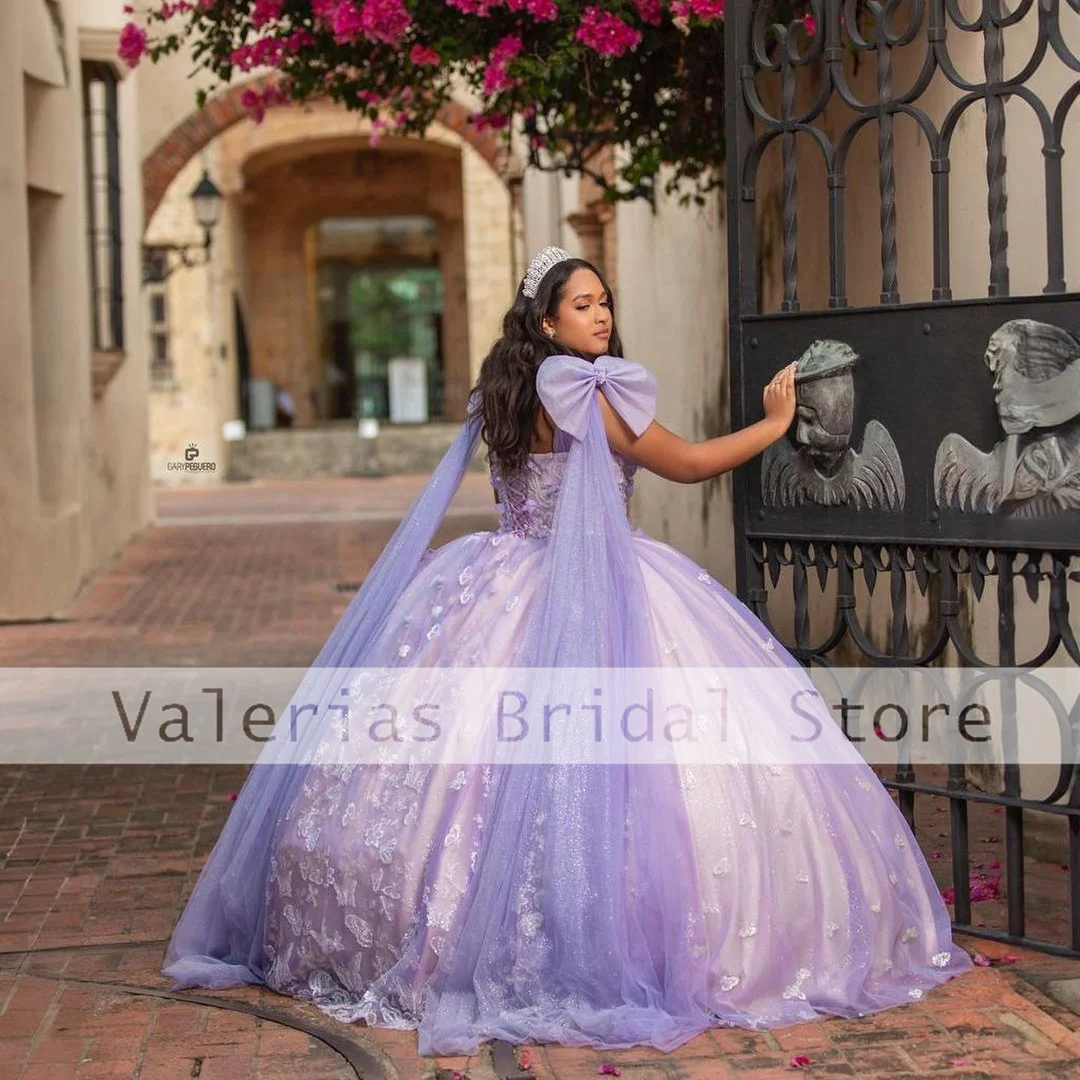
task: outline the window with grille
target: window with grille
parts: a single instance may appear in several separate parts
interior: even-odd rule
[[[83,106],[91,299],[92,340],[94,349],[102,351],[122,350],[124,346],[121,204],[117,76],[111,65],[101,62],[84,60],[82,64]]]

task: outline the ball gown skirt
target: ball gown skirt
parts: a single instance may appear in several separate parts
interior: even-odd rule
[[[420,1054],[473,1054],[486,1039],[614,1048],[645,1044],[667,1052],[714,1025],[769,1029],[829,1016],[855,1017],[914,1001],[972,964],[952,939],[949,916],[914,837],[892,799],[854,750],[831,765],[753,764],[755,741],[784,707],[782,693],[765,677],[755,696],[759,713],[733,734],[731,763],[675,765],[445,763],[254,767],[171,940],[164,969],[179,987],[261,983],[312,1004],[338,1020],[417,1030]],[[608,450],[595,397],[601,391],[639,435],[654,415],[655,380],[639,365],[614,358],[551,357],[540,367],[537,389],[559,427],[555,453],[533,456],[523,475],[491,478],[500,498],[501,526],[427,548],[477,442],[476,412],[332,635],[316,666],[518,668],[589,663],[788,671],[799,666],[749,610],[693,560],[628,523],[625,512],[635,467]]]

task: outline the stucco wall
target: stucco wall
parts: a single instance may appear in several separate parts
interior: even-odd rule
[[[107,57],[125,17],[121,0],[60,4],[62,27],[55,27],[43,0],[1,0],[4,34],[0,36],[0,223],[6,250],[0,273],[5,304],[0,309],[0,348],[5,364],[5,392],[0,397],[0,451],[5,465],[0,481],[4,511],[4,574],[0,581],[0,618],[29,619],[63,615],[84,581],[150,519],[150,493],[147,467],[146,350],[138,293],[141,210],[135,81],[122,80],[118,95],[121,167],[121,222],[124,289],[124,355],[98,398],[92,397],[92,352],[80,65],[80,31],[96,59]]]

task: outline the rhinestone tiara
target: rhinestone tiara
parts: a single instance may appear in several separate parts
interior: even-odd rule
[[[523,279],[522,292],[526,297],[534,298],[544,277],[555,265],[572,257],[569,252],[559,246],[550,246],[542,249],[534,256]]]

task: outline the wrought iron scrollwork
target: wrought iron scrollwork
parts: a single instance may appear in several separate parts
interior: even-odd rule
[[[781,26],[775,20],[780,5],[769,0],[746,5],[753,10],[744,23],[728,24],[733,38],[747,32],[746,54],[737,65],[739,95],[757,127],[736,156],[736,182],[742,201],[754,202],[763,152],[778,138],[782,143],[783,311],[799,311],[798,211],[799,193],[797,138],[805,137],[818,147],[825,165],[828,188],[830,279],[830,307],[847,307],[845,194],[848,183],[848,159],[857,134],[876,121],[881,241],[881,304],[899,304],[894,120],[900,114],[916,122],[929,146],[934,247],[933,299],[951,300],[949,179],[953,141],[961,119],[977,104],[985,105],[988,247],[990,264],[989,297],[1009,296],[1006,166],[1006,102],[1014,97],[1029,107],[1041,131],[1047,235],[1047,293],[1065,293],[1062,170],[1064,128],[1080,90],[1075,82],[1056,100],[1044,101],[1029,83],[1051,55],[1072,71],[1080,71],[1080,59],[1061,30],[1061,0],[1022,0],[1010,11],[1002,0],[982,0],[977,16],[965,19],[958,0],[888,0],[812,0],[812,33],[806,34],[807,19]],[[1005,72],[1004,32],[1030,15],[1038,20],[1035,39],[1028,57],[1010,75]],[[950,52],[951,37],[979,33],[983,43],[983,79],[975,82],[964,75]],[[844,61],[851,52],[876,56],[876,99],[866,100],[852,87]],[[897,88],[893,74],[896,51],[924,41],[925,57],[910,85]],[[939,122],[920,103],[935,77],[943,77],[960,93]],[[839,99],[855,116],[827,127],[821,122],[828,106]],[[779,80],[778,107],[770,106],[759,82],[762,74]],[[799,94],[798,71],[816,63],[814,90]],[[1064,0],[1066,7],[1077,10],[1076,0]]]
[[[965,931],[1080,956],[1080,701],[1045,695],[1060,728],[1061,764],[1049,789],[1036,797],[1024,789],[1017,755],[1016,687],[1005,672],[1080,660],[1069,589],[1080,576],[1080,424],[1080,297],[1067,292],[1063,155],[1080,88],[1080,0],[748,0],[728,7],[726,33],[729,257],[733,425],[749,422],[767,356],[774,364],[818,341],[859,350],[872,385],[850,402],[838,382],[826,396],[844,437],[822,457],[810,426],[816,405],[801,393],[803,431],[734,478],[738,588],[750,608],[806,666],[932,669],[947,662],[1001,674],[1008,747],[995,784],[975,784],[969,762],[956,761],[929,775],[905,760],[886,781],[911,824],[926,797],[947,800],[956,924]],[[1067,822],[1071,918],[1065,942],[1028,937],[1024,899],[1025,814]],[[1009,133],[1033,121],[1023,135],[1041,149],[1041,166],[1022,165],[1017,186],[1045,212],[1045,296],[1013,299],[1010,271]],[[960,239],[986,252],[985,297],[954,302],[953,251],[959,228],[952,211],[961,125],[985,144],[985,216]],[[1008,927],[994,930],[973,924],[969,844],[973,822],[992,809],[1003,817]],[[861,430],[863,450],[876,422],[890,437],[901,499],[836,498],[833,469]],[[849,205],[874,206],[880,237],[878,306],[853,308],[849,296]],[[760,291],[767,257],[757,248],[764,156],[778,147],[781,167],[768,197],[778,203],[777,312],[766,312]],[[897,121],[914,124],[921,136],[917,167],[928,180],[929,214],[906,221],[897,208],[902,159]],[[808,311],[807,258],[800,263],[800,230],[816,208],[827,215],[828,277],[821,312]],[[905,243],[927,239],[926,301],[901,296]],[[778,634],[769,612],[782,580],[790,592],[791,632]],[[876,170],[852,169],[856,139],[874,125]],[[933,433],[921,441],[906,425]]]

